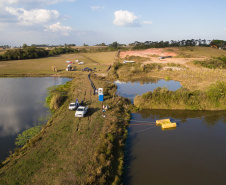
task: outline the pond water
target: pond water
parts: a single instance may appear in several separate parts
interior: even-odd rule
[[[202,185],[225,184],[226,164],[226,112],[224,111],[184,111],[144,110],[139,112],[132,114],[132,120],[129,127],[129,133],[126,145],[126,170],[124,180],[124,184],[135,184],[174,185],[188,185],[195,184]],[[162,130],[161,127],[155,125],[156,119],[163,119],[166,118],[170,118],[170,120],[177,123],[177,128],[172,130]]]
[[[181,82],[171,80],[167,81],[162,79],[148,79],[150,80],[142,81],[138,81],[130,82],[132,81],[127,82],[119,81],[120,80],[115,81],[115,83],[117,86],[117,91],[120,96],[128,98],[133,102],[135,96],[137,95],[141,95],[146,92],[151,91],[152,91],[158,87],[166,87],[167,89],[175,91],[176,90],[181,88],[182,87],[180,83]]]
[[[67,78],[51,77],[34,77],[36,78],[28,77],[25,78],[0,78],[0,88],[1,86],[0,95],[0,157],[0,161],[4,160],[9,154],[9,152],[15,148],[15,140],[18,134],[34,125],[44,121],[51,113],[47,110],[49,110],[44,104],[45,98],[47,95],[47,88],[53,86],[63,84],[72,79]]]
[[[202,185],[225,184],[226,164],[226,111],[206,111],[162,110],[145,110],[135,113],[133,113],[128,131],[128,137],[126,142],[125,157],[125,167],[124,180],[123,184],[133,185],[140,184],[169,185],[186,185],[197,184]],[[177,128],[170,130],[163,130],[155,124],[156,120],[170,118],[171,121],[177,123]],[[118,88],[120,90],[124,88],[126,92],[122,91],[119,94],[131,99],[135,98],[131,94],[131,89],[126,82],[126,86]],[[176,90],[173,86],[169,88]],[[136,89],[140,89],[139,85]],[[129,84],[133,87],[132,83]]]

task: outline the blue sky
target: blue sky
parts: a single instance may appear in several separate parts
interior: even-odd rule
[[[226,40],[226,15],[224,10],[226,6],[225,0],[168,0],[142,0],[138,1],[132,0],[1,0],[0,5],[0,45],[20,46],[24,44],[65,44],[63,43],[81,45],[85,44],[92,45],[103,43],[109,44],[115,41],[126,44],[136,41],[144,42],[147,41],[164,41],[188,39],[219,39]]]

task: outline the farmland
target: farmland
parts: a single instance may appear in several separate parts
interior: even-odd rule
[[[45,58],[8,61],[0,61],[0,77],[7,77],[30,76],[63,76],[73,78],[70,86],[60,88],[68,92],[66,102],[56,110],[54,115],[43,128],[41,132],[20,149],[18,149],[5,161],[1,164],[0,175],[1,177],[0,184],[15,184],[19,183],[26,184],[105,184],[110,183],[120,184],[120,180],[123,172],[123,152],[125,139],[127,135],[126,127],[130,118],[130,113],[134,108],[128,100],[116,95],[116,86],[108,82],[118,79],[126,80],[143,79],[147,79],[153,77],[169,80],[170,79],[180,81],[184,88],[188,89],[187,94],[191,91],[197,92],[195,90],[205,91],[212,84],[218,81],[226,83],[226,71],[223,69],[209,69],[193,63],[194,60],[204,61],[213,57],[218,57],[226,54],[226,50],[218,50],[213,48],[201,47],[183,47],[185,48],[149,49],[150,53],[138,50],[125,52],[121,52],[119,58],[117,58],[118,51],[108,52],[90,52],[68,54],[64,54]],[[93,94],[93,90],[87,77],[88,73],[81,70],[85,67],[96,68],[91,77],[96,87],[104,87],[105,101],[110,107],[107,118],[102,118],[101,104]],[[74,113],[67,110],[69,103],[76,98],[83,99],[90,109],[88,116],[83,119],[74,119]],[[66,71],[67,64],[66,61],[72,61],[72,65],[77,69],[74,71]],[[127,59],[133,59],[136,63],[123,64],[122,61]],[[160,59],[157,57],[171,54],[172,58]],[[83,61],[84,65],[80,65],[75,60]],[[52,71],[52,66],[57,67],[57,72]],[[119,120],[118,117],[123,117],[127,120]],[[112,66],[111,71],[107,71],[110,65]],[[147,98],[150,94],[142,96]],[[204,101],[204,97],[200,100]]]

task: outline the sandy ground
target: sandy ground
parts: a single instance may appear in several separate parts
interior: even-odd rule
[[[172,56],[172,57],[176,56],[176,53],[174,52],[169,52],[164,50],[166,49],[158,48],[152,48],[154,49],[150,49],[142,50],[132,51],[120,52],[120,58],[124,58],[128,55],[129,56],[134,56],[147,57],[151,57],[152,55],[163,56]]]
[[[170,56],[175,57],[178,55],[174,52],[169,52],[164,49],[160,48],[154,48],[152,49],[141,50],[133,51],[120,52],[120,58],[124,58],[127,56],[137,56],[144,57],[148,58],[147,61],[143,62],[144,64],[153,63],[172,63],[186,65],[186,63],[191,62],[189,61],[200,60],[204,60],[204,58],[170,58],[160,59],[157,57],[162,56]]]

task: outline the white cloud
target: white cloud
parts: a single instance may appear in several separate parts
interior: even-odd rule
[[[92,11],[93,10],[104,9],[106,7],[102,6],[91,6]]]
[[[118,26],[139,26],[139,24],[135,21],[139,18],[136,16],[135,16],[133,12],[126,11],[120,10],[119,11],[115,11],[114,16],[115,14],[115,18],[113,22],[113,23]]]
[[[38,9],[31,10],[29,11],[22,8],[18,8],[6,7],[5,10],[11,14],[17,17],[18,21],[22,24],[27,25],[39,24],[46,23],[50,21],[58,19],[60,15],[58,11],[56,10]]]
[[[154,22],[150,21],[143,21],[142,24],[152,24]]]
[[[47,31],[56,33],[60,33],[66,36],[69,35],[70,31],[71,33],[72,28],[68,26],[62,26],[60,22],[56,22],[58,23],[47,26],[44,26],[47,28],[43,31]]]

